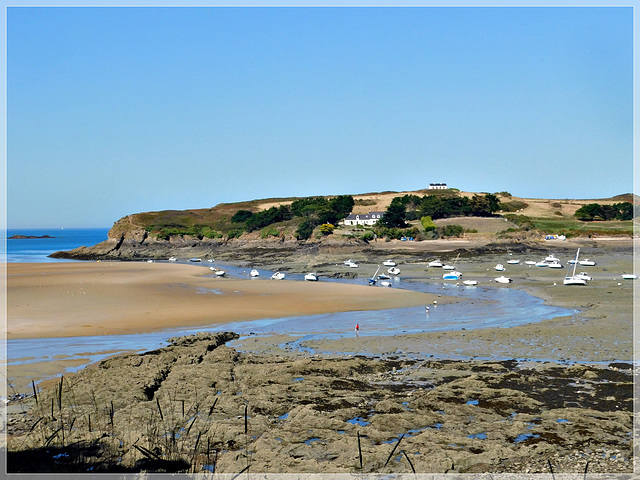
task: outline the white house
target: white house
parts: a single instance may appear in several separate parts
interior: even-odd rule
[[[351,214],[347,216],[344,220],[344,225],[365,225],[370,226],[374,225],[381,219],[385,212],[369,212],[369,214]]]
[[[448,189],[448,187],[446,183],[430,183],[429,185],[429,189]]]

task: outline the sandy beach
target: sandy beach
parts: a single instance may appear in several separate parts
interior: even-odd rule
[[[173,327],[200,326],[243,320],[307,315],[345,311],[386,309],[430,304],[434,297],[426,294],[390,289],[372,289],[364,286],[319,282],[315,283],[286,281],[244,280],[211,277],[211,271],[204,267],[180,264],[117,262],[92,262],[88,263],[39,263],[27,264],[13,263],[7,265],[7,339],[13,339],[144,333]]]

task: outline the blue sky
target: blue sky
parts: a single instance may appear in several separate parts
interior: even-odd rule
[[[633,15],[631,7],[393,8],[83,8],[9,7],[7,13],[7,215],[9,227],[58,227],[109,226],[120,217],[141,211],[211,207],[219,203],[261,198],[413,190],[438,181],[471,192],[509,191],[516,196],[546,198],[603,198],[633,190]]]

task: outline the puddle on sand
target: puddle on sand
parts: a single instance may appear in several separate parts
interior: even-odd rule
[[[347,423],[361,426],[365,426],[370,425],[370,422],[368,422],[361,417],[355,417],[355,418],[348,420],[347,419]]]

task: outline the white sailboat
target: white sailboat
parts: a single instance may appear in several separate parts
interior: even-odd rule
[[[563,281],[563,285],[587,285],[587,280],[576,274],[576,268],[578,264],[578,260],[579,254],[580,249],[578,248],[575,259],[573,263],[573,270],[571,275],[566,275]]]
[[[256,269],[252,269],[250,272],[250,276],[253,277],[258,277],[260,274],[258,270]]]
[[[455,266],[458,260],[459,256],[459,254],[458,254],[455,261],[453,265],[447,265],[443,266],[443,269],[447,270],[451,270],[451,271],[444,274],[443,275],[443,279],[448,280],[458,280],[462,277],[462,273],[458,271],[455,271]]]

